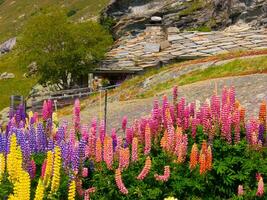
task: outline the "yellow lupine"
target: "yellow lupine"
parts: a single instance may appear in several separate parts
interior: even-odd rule
[[[43,181],[40,179],[39,178],[38,185],[36,191],[34,200],[43,200],[45,187]]]
[[[0,156],[0,183],[1,183],[3,175],[5,171],[5,157],[3,153],[1,153]]]
[[[51,187],[51,194],[56,193],[59,187],[60,181],[60,176],[61,160],[61,152],[59,147],[58,146],[56,147],[55,148],[54,160],[53,167],[53,173]]]
[[[17,146],[17,142],[16,137],[15,135],[12,135],[10,141],[10,152],[7,156],[7,171],[9,176],[9,180],[13,183],[17,180],[20,175],[20,173],[22,170],[22,154],[21,150],[19,146]]]
[[[69,187],[68,196],[68,200],[75,200],[75,196],[76,186],[75,180],[72,180]]]
[[[58,124],[59,120],[58,122],[58,117],[56,112],[53,112],[52,117],[53,122],[54,124]]]
[[[44,186],[47,188],[49,186],[52,174],[53,164],[53,155],[52,151],[48,151],[47,153],[46,166],[44,178]]]
[[[28,173],[26,171],[22,170],[20,174],[19,183],[19,194],[18,199],[21,200],[30,200],[30,190],[31,184],[30,177]]]

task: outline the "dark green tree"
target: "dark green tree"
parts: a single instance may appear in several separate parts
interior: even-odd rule
[[[106,30],[101,26],[98,23],[90,21],[82,23],[75,23],[68,20],[66,12],[57,8],[49,8],[32,17],[26,25],[22,35],[19,41],[19,48],[21,57],[25,64],[36,62],[38,69],[39,80],[41,84],[56,84],[63,89],[69,88],[75,84],[82,76],[92,72],[99,63],[104,58],[104,54],[112,43],[112,38]]]

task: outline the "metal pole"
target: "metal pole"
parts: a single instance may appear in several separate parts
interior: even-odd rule
[[[105,104],[104,113],[105,117],[104,115],[105,121],[104,120],[105,125],[105,130],[107,130],[107,89],[105,89]]]

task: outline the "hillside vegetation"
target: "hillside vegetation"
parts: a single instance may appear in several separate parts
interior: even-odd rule
[[[76,21],[81,20],[82,16],[84,20],[88,19],[97,18],[98,13],[102,10],[109,1],[107,0],[71,0],[67,1],[61,0],[33,0],[35,1],[29,0],[0,0],[0,43],[6,40],[11,37],[17,36],[20,32],[22,27],[28,20],[30,18],[34,15],[39,11],[45,7],[52,6],[58,6],[62,7],[66,9],[70,18]]]

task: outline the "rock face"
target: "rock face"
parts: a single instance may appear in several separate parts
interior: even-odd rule
[[[114,36],[118,38],[126,32],[130,31],[132,33],[139,33],[145,29],[145,25],[149,22],[152,16],[162,17],[162,24],[168,26],[174,26],[182,30],[186,29],[209,28],[214,30],[223,29],[238,22],[242,21],[246,23],[250,23],[252,27],[267,26],[267,0],[163,0],[113,0],[103,13],[102,18],[108,17],[114,19],[116,23],[113,29]]]
[[[10,39],[5,42],[1,44],[0,45],[0,54],[3,54],[8,52],[12,50],[16,43],[16,38],[12,38]]]
[[[15,75],[13,73],[9,73],[5,72],[1,74],[0,75],[0,80],[3,79],[11,79],[15,78]]]

